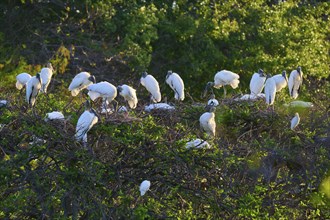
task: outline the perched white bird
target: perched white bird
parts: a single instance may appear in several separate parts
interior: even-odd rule
[[[122,85],[117,87],[117,90],[120,95],[126,100],[128,104],[131,109],[135,109],[137,106],[138,100],[136,94],[136,90],[133,88],[125,84]]]
[[[268,74],[267,77],[264,90],[266,102],[269,105],[273,105],[275,100],[276,92],[276,83],[274,79],[272,78],[270,74]]]
[[[278,74],[273,76],[272,78],[275,80],[276,86],[276,90],[277,92],[281,90],[286,87],[288,83],[288,80],[285,69],[282,73],[283,74]]]
[[[31,77],[29,81],[27,82],[26,87],[26,100],[29,105],[33,107],[35,103],[37,95],[38,95],[42,85],[42,80],[39,73],[37,73],[36,76]]]
[[[245,94],[239,98],[236,98],[233,100],[238,101],[254,101],[260,99],[265,99],[265,94],[263,93],[259,93],[258,95],[250,94]]]
[[[216,88],[217,89],[221,88],[223,85],[224,91],[224,96],[226,96],[226,90],[225,85],[229,85],[234,89],[236,89],[238,87],[239,81],[239,75],[230,71],[226,70],[222,70],[218,72],[217,72],[214,77],[214,82],[208,82],[207,84],[204,93],[204,97],[208,90],[208,89],[212,89],[212,87]],[[213,94],[213,89],[212,92]]]
[[[147,106],[145,106],[145,111],[148,112],[149,112],[156,109],[161,110],[174,110],[175,108],[175,107],[170,105],[166,103],[153,103],[155,104],[151,104]]]
[[[215,107],[219,105],[219,103],[217,99],[215,99],[215,95],[213,94],[211,94],[210,99],[208,101],[207,105],[214,106],[215,106]]]
[[[3,107],[7,106],[8,102],[7,100],[0,100],[0,107]]]
[[[185,97],[184,90],[184,83],[182,79],[177,73],[171,71],[171,70],[169,71],[168,72],[166,78],[166,82],[171,88],[175,93],[174,97],[175,97],[176,101],[177,100],[183,101]]]
[[[258,73],[254,73],[250,81],[250,88],[251,94],[256,96],[260,93],[261,93],[264,87],[265,82],[266,78],[266,75],[265,75],[263,70],[259,68]]]
[[[200,117],[199,119],[200,125],[201,128],[209,135],[215,136],[216,125],[215,120],[215,113],[214,113],[216,109],[214,106],[207,106],[207,112],[203,113]]]
[[[76,128],[76,132],[75,136],[76,140],[85,142],[86,144],[87,140],[87,133],[98,121],[98,117],[94,109],[92,109],[88,100],[85,103],[85,110],[79,118],[77,124]]]
[[[94,76],[87,72],[82,72],[78,74],[72,79],[72,80],[69,86],[69,91],[71,91],[72,96],[77,96],[81,90],[85,89],[86,88],[90,85],[96,82]]]
[[[292,118],[291,123],[291,127],[290,125],[291,130],[294,130],[297,125],[299,124],[300,120],[299,114],[297,113],[294,114],[296,115]]]
[[[142,197],[150,188],[150,184],[151,185],[150,181],[146,180],[144,180],[140,185],[140,193]]]
[[[16,88],[19,90],[21,90],[26,84],[30,79],[31,77],[31,75],[27,73],[22,73],[16,76],[17,83],[16,81]]]
[[[148,74],[146,73],[148,72],[144,72],[143,71],[142,76],[140,80],[140,83],[147,89],[150,94],[151,92],[151,100],[156,103],[161,101],[161,95],[159,86],[158,82],[152,75]]]
[[[63,114],[61,113],[63,112],[56,111],[52,111],[54,112],[47,113],[45,119],[44,119],[46,122],[52,120],[64,120],[65,118]]]
[[[303,73],[300,66],[295,70],[293,70],[290,74],[288,83],[289,91],[290,96],[295,99],[298,97],[301,87],[303,80]]]
[[[208,148],[206,149],[210,148],[210,146],[208,142],[204,140],[198,138],[198,139],[193,140],[186,143],[186,148],[188,149],[195,148],[199,149],[204,148]]]
[[[87,88],[89,90],[88,94],[90,98],[94,101],[98,98],[101,97],[103,98],[103,106],[106,110],[107,108],[107,103],[110,103],[116,98],[117,94],[117,89],[115,86],[108,82],[104,81],[98,83],[89,85]]]
[[[47,90],[48,86],[50,83],[53,73],[53,68],[51,63],[49,63],[48,62],[47,67],[41,69],[40,74],[41,80],[42,78],[42,85],[41,90],[43,93],[47,93]]]

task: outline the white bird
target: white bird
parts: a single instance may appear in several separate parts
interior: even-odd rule
[[[51,120],[64,120],[65,118],[62,112],[56,111],[52,111],[54,112],[47,113],[45,119],[43,119],[47,122]]]
[[[300,66],[295,70],[293,70],[290,74],[288,83],[289,91],[290,96],[295,99],[298,97],[301,87],[303,80],[303,73]]]
[[[214,77],[214,82],[208,82],[205,89],[204,93],[204,97],[208,89],[213,87],[217,89],[221,88],[223,85],[224,91],[224,96],[226,96],[226,90],[225,85],[229,85],[234,89],[236,89],[238,87],[239,81],[239,75],[230,71],[226,70],[222,70],[218,72],[217,72]],[[213,94],[213,89],[212,92]]]
[[[72,79],[72,80],[69,86],[69,91],[71,91],[72,96],[77,96],[81,90],[85,89],[86,88],[90,85],[96,82],[94,76],[87,72],[82,72],[78,74]]]
[[[85,143],[87,143],[87,133],[98,121],[98,117],[94,109],[90,107],[90,102],[87,100],[85,103],[85,110],[79,118],[77,123],[76,130],[75,139],[78,141],[82,141]]]
[[[258,95],[250,94],[245,94],[242,96],[238,98],[233,99],[236,101],[254,101],[260,99],[265,99],[265,94],[263,93],[259,93]]]
[[[169,71],[168,72],[166,78],[166,82],[171,88],[175,93],[174,97],[175,97],[176,101],[177,100],[183,101],[185,97],[184,90],[184,83],[182,79],[177,73],[171,71],[171,70]]]
[[[215,106],[215,107],[219,105],[219,103],[217,99],[215,99],[215,95],[213,94],[211,94],[210,99],[208,101],[207,105],[214,106]]]
[[[33,107],[42,85],[42,80],[39,73],[37,73],[36,76],[31,77],[29,81],[27,82],[26,87],[26,100],[29,105]]]
[[[6,100],[0,100],[0,107],[6,107],[8,105],[8,101]]]
[[[16,80],[17,80],[16,84],[16,88],[19,90],[21,90],[26,84],[26,83],[30,80],[31,76],[30,74],[23,72],[25,73],[22,73],[16,76]]]
[[[115,86],[108,82],[104,81],[98,83],[89,85],[87,88],[89,90],[88,94],[90,98],[94,101],[98,98],[101,97],[103,98],[103,106],[106,110],[107,108],[107,103],[110,103],[116,98],[117,94],[117,89]]]
[[[210,144],[206,141],[198,138],[197,139],[187,142],[185,147],[188,149],[195,148],[199,149],[204,148],[208,148],[206,149],[210,148]]]
[[[53,73],[53,68],[51,63],[49,63],[48,62],[47,67],[41,69],[40,74],[41,80],[42,78],[42,85],[41,90],[43,93],[47,93],[47,90],[48,86],[50,83]]]
[[[291,127],[290,125],[291,130],[294,130],[297,125],[299,124],[300,120],[299,114],[297,113],[294,114],[296,115],[292,118],[291,123]]]
[[[135,89],[125,84],[122,85],[117,87],[117,90],[120,95],[126,100],[128,104],[131,109],[135,109],[137,106],[138,101]]]
[[[150,181],[146,180],[144,180],[140,185],[140,193],[142,197],[150,188],[150,184],[151,185]]]
[[[145,111],[148,112],[149,112],[156,109],[161,110],[175,110],[175,107],[170,105],[166,103],[153,103],[155,104],[151,104],[147,106],[145,106]]]
[[[285,69],[282,73],[283,74],[278,74],[273,76],[272,78],[275,80],[276,86],[276,90],[277,92],[281,90],[286,87],[288,83],[288,80]]]
[[[147,89],[150,94],[151,92],[151,100],[156,103],[161,101],[161,95],[158,81],[151,75],[146,72],[144,72],[143,71],[142,76],[140,80],[140,83]]]
[[[207,106],[207,112],[203,113],[200,117],[199,119],[200,125],[201,128],[209,135],[215,136],[216,127],[215,118],[215,113],[214,113],[216,109],[214,106]]]
[[[266,79],[266,75],[265,75],[263,70],[259,68],[258,73],[254,73],[250,81],[250,88],[251,94],[256,96],[261,93],[264,87],[264,86]]]
[[[268,74],[267,77],[264,90],[266,102],[269,105],[273,105],[275,100],[276,92],[276,83],[274,79],[272,78],[270,74]]]

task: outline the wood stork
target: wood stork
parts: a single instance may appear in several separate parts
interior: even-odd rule
[[[303,79],[303,73],[300,66],[295,70],[293,70],[290,74],[288,82],[289,92],[290,96],[295,99],[298,97],[302,85]]]
[[[138,101],[135,89],[125,84],[122,85],[117,87],[117,90],[120,95],[126,100],[128,104],[131,109],[135,109],[137,106]]]
[[[273,76],[272,78],[275,80],[276,86],[276,90],[277,92],[281,90],[287,86],[288,82],[288,80],[287,75],[285,70],[281,73],[283,74],[278,74]]]
[[[167,111],[175,110],[175,107],[170,105],[166,103],[152,103],[152,104],[145,106],[144,110],[147,112],[149,112],[153,110],[169,110]]]
[[[87,143],[87,133],[98,121],[98,116],[93,108],[91,108],[90,102],[87,100],[85,103],[85,110],[81,115],[78,120],[76,128],[75,139],[78,141],[82,141],[85,143]]]
[[[183,101],[185,97],[184,90],[184,83],[182,79],[177,73],[173,72],[171,71],[172,70],[168,71],[166,78],[166,82],[171,88],[175,93],[174,97],[175,97],[176,100]]]
[[[218,72],[217,72],[214,77],[214,82],[208,82],[205,89],[204,93],[204,97],[209,89],[212,89],[212,88],[213,87],[217,89],[221,88],[223,85],[224,91],[224,97],[225,97],[227,92],[226,91],[225,85],[229,85],[234,89],[236,89],[238,87],[239,81],[239,75],[230,71],[226,70],[222,70]],[[212,90],[212,94],[213,92],[213,90]]]
[[[43,119],[47,122],[51,120],[64,120],[65,118],[62,112],[56,111],[52,111],[54,112],[47,113],[45,119]]]
[[[36,76],[31,77],[29,81],[27,82],[26,87],[26,100],[28,104],[32,107],[34,106],[36,99],[42,86],[42,80],[39,73],[37,73]]]
[[[208,101],[207,105],[211,106],[215,106],[215,107],[219,105],[219,103],[217,99],[215,99],[215,95],[213,94],[211,94],[210,99]]]
[[[189,149],[194,148],[198,149],[205,148],[209,149],[210,148],[210,144],[206,141],[198,138],[197,139],[190,141],[186,143],[186,148]]]
[[[94,76],[87,72],[82,72],[78,74],[72,79],[72,80],[69,86],[69,91],[71,91],[72,96],[77,96],[81,90],[85,89],[86,88],[90,85],[96,82]]]
[[[151,101],[156,103],[161,101],[161,95],[158,81],[151,75],[146,72],[144,72],[143,71],[142,76],[140,80],[140,83],[147,89],[150,94],[151,92]]]
[[[260,93],[261,93],[264,87],[264,84],[266,80],[266,75],[265,75],[263,70],[261,69],[259,69],[258,72],[253,74],[251,79],[250,82],[250,88],[251,94],[256,96]]]
[[[19,90],[21,90],[31,78],[31,75],[27,73],[23,72],[25,73],[22,73],[16,76],[16,80],[17,80],[16,84],[16,88]]]
[[[42,78],[42,85],[41,90],[43,93],[47,93],[47,90],[48,86],[50,83],[53,73],[53,68],[51,63],[49,63],[48,62],[47,67],[41,69],[40,74],[41,80]]]
[[[274,79],[272,78],[270,74],[267,74],[267,77],[264,90],[266,101],[267,104],[269,105],[273,105],[275,100],[276,92],[276,83]]]
[[[117,94],[117,89],[115,86],[108,82],[104,81],[98,83],[89,85],[87,88],[89,97],[94,101],[98,98],[100,97],[103,98],[103,106],[106,110],[107,108],[107,103],[110,103],[116,98]],[[116,109],[116,104],[114,108]]]
[[[140,184],[140,188],[139,186],[141,196],[145,195],[145,193],[149,190],[151,185],[150,181],[146,180],[145,180]]]
[[[216,125],[215,120],[215,113],[214,113],[216,109],[214,106],[207,106],[207,112],[203,113],[199,118],[200,126],[207,134],[211,136],[215,136]]]
[[[291,127],[290,125],[291,130],[294,130],[296,128],[300,121],[300,118],[298,113],[295,113],[295,116],[292,118],[291,123]]]

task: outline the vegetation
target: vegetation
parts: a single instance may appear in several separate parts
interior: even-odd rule
[[[330,28],[329,23],[330,5],[328,1],[305,1],[299,0],[283,1],[257,0],[252,2],[244,0],[213,1],[207,0],[185,1],[125,1],[121,0],[79,1],[68,0],[48,1],[16,0],[0,2],[0,21],[3,25],[0,30],[0,99],[9,100],[8,106],[0,109],[0,219],[172,219],[330,219],[330,120],[329,116],[330,76]],[[67,89],[74,74],[86,70],[95,75],[97,81],[107,80],[116,86],[125,83],[136,87],[139,100],[137,109],[129,112],[129,118],[117,113],[104,117],[89,131],[88,146],[94,150],[93,155],[73,138],[77,121],[83,110],[81,97],[72,98]],[[238,102],[233,99],[241,93],[248,93],[250,76],[260,68],[268,73],[277,74],[286,69],[288,73],[300,65],[304,73],[303,87],[298,99],[313,102],[314,108],[285,107],[291,101],[286,88],[277,94],[274,110],[267,107],[263,100]],[[221,104],[216,111],[217,130],[215,139],[208,139],[211,149],[185,149],[186,142],[196,138],[207,138],[199,128],[198,118],[204,111],[206,100],[199,97],[206,83],[221,69],[227,69],[239,74],[241,81],[238,90],[229,89],[229,98],[222,99],[222,90],[215,91]],[[173,101],[172,92],[164,81],[168,69],[178,72],[186,84],[186,101],[176,105],[176,111],[143,111],[149,100],[147,93],[139,84],[140,73],[147,69],[160,83],[162,95]],[[15,90],[15,76],[23,71],[35,75],[49,60],[56,70],[47,95],[40,94],[36,103],[35,114],[27,107],[23,92]],[[47,112],[61,110],[66,117],[66,121],[45,123],[44,118]],[[295,112],[299,112],[302,120],[295,131],[289,130],[289,123]],[[139,193],[139,184],[146,179],[151,180],[151,188],[142,198]],[[116,97],[120,104],[125,103],[121,97]],[[101,103],[93,103],[97,109]]]

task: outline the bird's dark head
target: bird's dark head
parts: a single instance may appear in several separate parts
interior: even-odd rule
[[[214,87],[214,82],[209,82],[207,83],[202,96],[204,98],[206,95],[209,89],[212,89],[213,85]]]
[[[123,90],[122,86],[118,86],[117,89],[118,94],[119,93]]]
[[[205,109],[207,113],[208,112],[215,112],[216,111],[216,107],[213,105],[206,105]]]
[[[167,78],[173,73],[172,70],[169,70],[167,73],[166,79]]]
[[[39,81],[41,84],[41,77],[39,72],[38,74],[37,72],[36,77]]]
[[[145,78],[148,74],[145,70],[142,74],[142,77]]]
[[[90,110],[91,108],[91,104],[89,100],[87,98],[84,104],[85,106],[85,110]]]
[[[282,75],[285,79],[288,84],[288,78],[287,77],[286,70],[283,70],[282,73]]]
[[[49,61],[47,64],[47,68],[51,69],[53,71],[54,70],[52,65]]]
[[[302,71],[300,66],[297,67],[297,72],[298,72],[301,77],[302,75]]]
[[[272,76],[269,72],[267,75],[267,79],[272,77]]]
[[[96,81],[95,77],[96,76],[92,75],[87,79],[90,81],[94,83],[95,85]]]
[[[263,70],[261,69],[259,69],[258,72],[259,76],[262,77],[266,77],[266,76]]]

